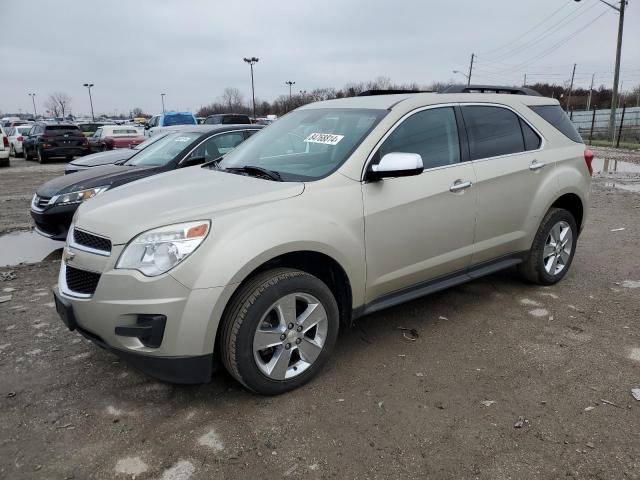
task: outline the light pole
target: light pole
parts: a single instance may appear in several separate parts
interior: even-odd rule
[[[289,87],[289,99],[291,102],[292,96],[292,86],[295,85],[296,82],[294,81],[286,81],[285,84],[287,84]]]
[[[92,116],[92,121],[95,122],[94,112],[92,103],[91,88],[92,87],[95,85],[91,83],[86,83],[82,85],[88,89]]]
[[[243,60],[250,65],[251,73],[252,96],[253,106],[253,116],[254,120],[256,117],[255,96],[254,81],[253,68],[254,64],[258,62],[260,58],[254,57],[246,58],[246,56]]]
[[[624,17],[627,0],[621,0],[619,7],[604,0],[598,0],[607,5],[619,13],[619,17],[616,52],[614,75],[609,125],[609,133],[612,143],[615,139],[615,121],[616,109],[618,102],[618,88],[620,68],[621,54],[622,41],[624,22]],[[582,0],[574,0],[578,2]]]
[[[36,94],[34,93],[28,93],[32,100],[34,111],[34,120],[37,119],[37,115],[35,102],[35,98]]]
[[[457,70],[453,70],[452,74],[453,73],[456,74],[460,74],[464,76],[467,80],[469,85],[470,82],[469,79],[469,76],[463,72]]]
[[[166,94],[167,93],[161,93],[160,96],[161,94],[162,109],[162,113],[165,113],[165,109],[164,98]]]

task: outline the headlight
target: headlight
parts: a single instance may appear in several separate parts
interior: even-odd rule
[[[101,186],[103,187],[98,187],[69,193],[61,195],[56,199],[55,204],[59,205],[64,204],[68,204],[81,203],[91,198],[104,192],[109,189],[109,186]]]
[[[196,221],[165,226],[142,233],[129,242],[123,251],[116,265],[116,269],[135,269],[147,276],[156,276],[168,271],[181,262],[195,250],[207,236],[210,228],[210,221]]]

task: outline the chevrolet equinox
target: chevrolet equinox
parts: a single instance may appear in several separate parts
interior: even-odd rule
[[[169,382],[195,383],[208,381],[219,360],[241,384],[260,394],[278,394],[302,385],[319,372],[331,354],[341,324],[349,324],[353,319],[517,264],[525,280],[544,285],[555,284],[568,273],[587,211],[592,155],[555,99],[520,93],[426,93],[360,96],[305,105],[280,119],[220,159],[137,181],[97,196],[79,207],[68,234],[55,295],[57,311],[66,325],[156,378]]]

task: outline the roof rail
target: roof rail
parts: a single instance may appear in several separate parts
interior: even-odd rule
[[[401,94],[426,93],[433,93],[433,91],[422,90],[388,89],[383,89],[377,90],[369,90],[361,92],[356,96],[371,96],[380,95]]]
[[[540,93],[530,88],[524,87],[498,86],[496,85],[450,85],[439,92],[440,93],[492,93],[511,94],[537,96],[542,96]]]

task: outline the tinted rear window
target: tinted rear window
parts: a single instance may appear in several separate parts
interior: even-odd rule
[[[240,115],[227,115],[229,116],[224,116],[222,119],[222,123],[225,124],[251,124],[250,120],[248,116]]]
[[[195,119],[192,115],[182,114],[171,115],[165,116],[163,126],[186,125],[193,124],[197,123]]]
[[[531,109],[549,123],[571,140],[578,143],[584,143],[580,135],[569,118],[559,105],[543,105],[541,106],[530,106]]]

